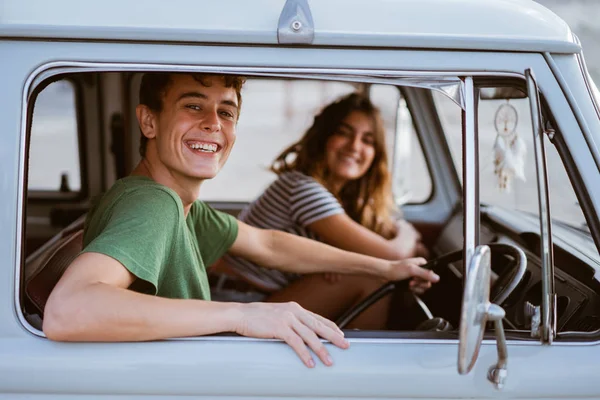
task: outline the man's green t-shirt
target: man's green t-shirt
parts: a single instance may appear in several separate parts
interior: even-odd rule
[[[131,288],[138,291],[169,298],[210,300],[210,291],[205,266],[210,266],[228,250],[237,237],[238,227],[236,219],[229,215],[215,210],[199,200],[194,202],[186,218],[181,200],[173,190],[144,176],[130,176],[117,181],[113,186],[91,209],[85,222],[83,252],[93,252],[105,254],[117,260],[138,278]]]

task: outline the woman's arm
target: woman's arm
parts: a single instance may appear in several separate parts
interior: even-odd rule
[[[420,235],[412,225],[404,221],[399,222],[398,233],[393,239],[388,240],[351,219],[347,214],[338,214],[315,221],[306,227],[318,235],[322,241],[335,247],[345,250],[380,258],[391,260],[395,260],[415,257]]]
[[[430,282],[435,282],[440,278],[433,273],[420,267],[426,261],[421,258],[413,258],[397,261],[392,261],[347,251],[313,240],[279,231],[258,229],[238,221],[239,231],[237,239],[229,250],[230,254],[244,258],[262,266],[289,272],[305,274],[327,272],[334,272],[350,274],[363,274],[377,276],[387,280],[399,280],[417,277]]]

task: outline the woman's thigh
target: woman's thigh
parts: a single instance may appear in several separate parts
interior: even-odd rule
[[[281,302],[294,301],[309,310],[332,320],[336,319],[353,306],[384,284],[383,280],[368,276],[360,275],[341,275],[338,281],[333,283],[325,279],[324,274],[312,274],[302,276],[283,289],[269,296],[265,301],[274,302]],[[389,298],[384,298],[359,316],[349,327],[354,327],[364,329],[383,329],[386,323],[389,306]]]

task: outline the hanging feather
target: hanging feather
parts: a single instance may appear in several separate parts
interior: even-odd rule
[[[525,142],[517,133],[516,128],[518,117],[516,109],[511,104],[505,103],[497,110],[495,118],[495,126],[498,133],[494,143],[494,172],[497,176],[499,189],[502,191],[510,192],[514,178],[518,178],[525,182],[525,162],[527,150]],[[513,126],[509,126],[512,122]]]

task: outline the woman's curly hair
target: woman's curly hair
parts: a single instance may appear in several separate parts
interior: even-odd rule
[[[369,98],[359,93],[351,93],[326,106],[314,119],[313,123],[300,140],[287,148],[277,157],[271,166],[271,170],[278,174],[289,171],[298,171],[315,179],[331,191],[325,154],[327,142],[332,135],[336,134],[343,120],[354,111],[361,112],[367,115],[373,123],[375,156],[371,165],[365,174],[360,178],[346,183],[337,196],[345,211],[352,219],[371,230],[387,238],[393,237],[396,232],[396,225],[392,215],[396,210],[391,189],[391,176],[389,171],[385,140],[385,132],[379,111],[372,103]]]

